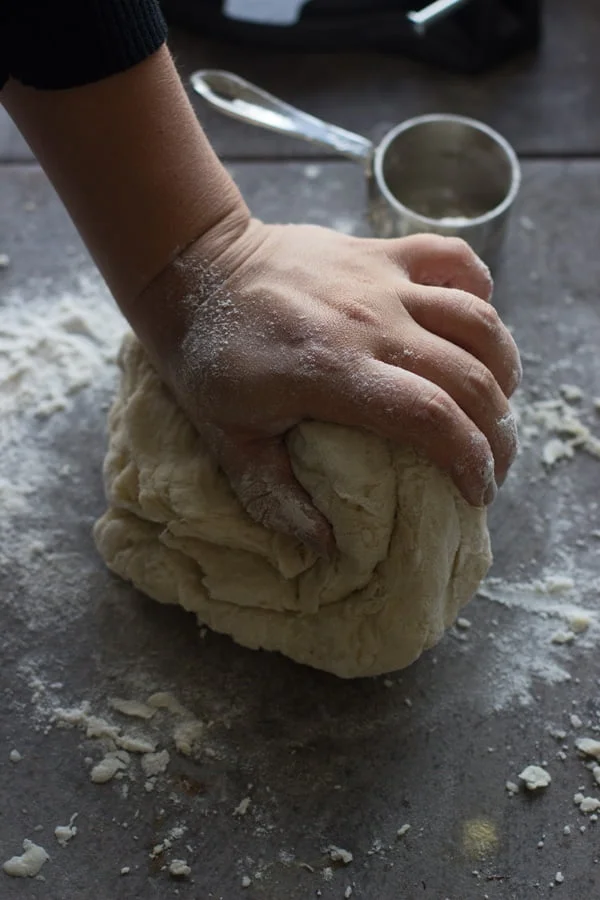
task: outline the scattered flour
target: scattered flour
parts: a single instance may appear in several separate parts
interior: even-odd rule
[[[79,529],[67,517],[62,528],[57,521],[57,498],[78,481],[81,462],[69,447],[72,428],[68,420],[73,405],[83,391],[89,400],[85,407],[96,411],[111,400],[116,378],[115,357],[126,326],[99,276],[80,275],[71,292],[59,292],[54,281],[29,279],[21,290],[3,294],[0,333],[0,503],[3,514],[0,523],[0,568],[10,566],[11,584],[3,593],[3,602],[29,632],[48,632],[80,617],[89,605],[89,582],[96,567],[94,560],[80,549],[76,537]]]

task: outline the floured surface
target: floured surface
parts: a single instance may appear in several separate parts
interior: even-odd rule
[[[406,449],[396,448],[372,434],[320,423],[301,423],[288,435],[288,448],[296,477],[333,526],[338,552],[332,562],[320,561],[292,540],[275,535],[252,521],[237,501],[224,476],[212,462],[201,441],[152,368],[140,344],[130,334],[124,342],[120,356],[122,375],[119,393],[109,417],[110,443],[104,467],[109,509],[95,527],[96,543],[111,569],[160,602],[177,603],[197,615],[197,620],[253,649],[279,650],[293,659],[344,677],[375,675],[404,668],[439,640],[477,589],[491,562],[485,511],[469,507],[447,477]]]
[[[115,900],[175,900],[186,895],[241,900],[256,895],[297,900],[350,897],[397,900],[398,892],[428,900],[535,900],[552,896],[594,897],[597,886],[598,813],[582,811],[573,796],[600,800],[595,757],[583,757],[574,742],[600,739],[598,707],[598,460],[581,448],[548,468],[541,456],[547,433],[528,439],[489,517],[496,561],[480,597],[463,612],[471,628],[453,628],[439,646],[397,676],[346,682],[297,665],[278,655],[246,651],[224,637],[199,629],[190,614],[147,600],[107,572],[92,543],[91,527],[105,507],[100,471],[106,447],[105,420],[118,381],[116,367],[103,361],[88,385],[68,396],[65,408],[39,419],[26,410],[12,417],[10,439],[2,448],[0,471],[12,499],[2,507],[0,576],[1,724],[3,743],[0,836],[3,862],[21,851],[26,837],[49,852],[42,883],[0,875],[3,900],[34,896]],[[522,211],[536,227],[524,229],[517,212],[509,248],[511,263],[499,283],[495,298],[525,353],[525,381],[518,407],[561,399],[561,385],[579,386],[584,397],[568,406],[597,435],[600,431],[594,398],[599,397],[597,289],[600,275],[596,241],[600,167],[592,164],[526,164]],[[0,273],[0,298],[40,311],[41,333],[66,295],[80,306],[98,334],[96,342],[110,358],[119,350],[107,332],[123,324],[74,243],[73,231],[40,176],[28,168],[1,185],[0,240],[12,263]],[[326,163],[309,179],[304,162],[295,167],[259,166],[235,170],[257,213],[272,221],[287,215],[281,199],[295,196],[296,210],[323,224],[334,221],[359,233],[364,184],[359,167]],[[539,797],[506,790],[528,764],[546,768],[553,781]],[[129,754],[129,763],[104,784],[92,783],[92,768],[112,752]],[[95,737],[78,725],[59,727],[55,711],[79,709],[87,702]],[[140,763],[144,752],[170,753],[166,771],[147,778]],[[77,811],[77,834],[63,849],[53,833]],[[591,623],[569,643],[553,644],[553,636],[587,617]],[[192,869],[188,881],[173,880],[167,869],[178,858]],[[333,862],[328,851],[333,845],[353,854],[351,863]],[[149,720],[129,713],[147,708],[158,709]],[[17,764],[8,757],[14,747],[22,757]],[[111,704],[115,698],[126,702],[122,712]],[[232,814],[248,799],[245,815]],[[565,880],[549,890],[559,871]]]

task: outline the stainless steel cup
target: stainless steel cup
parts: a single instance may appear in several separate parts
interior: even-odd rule
[[[498,263],[510,211],[520,186],[520,166],[513,148],[501,135],[483,123],[461,116],[442,114],[425,115],[407,120],[389,131],[377,146],[364,137],[324,122],[289,105],[231,73],[217,70],[196,71],[191,77],[192,88],[212,106],[233,118],[325,147],[362,164],[367,177],[370,219],[375,234],[381,237],[395,237],[426,232],[463,237],[493,269]]]

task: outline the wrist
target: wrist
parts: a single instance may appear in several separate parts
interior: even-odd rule
[[[128,320],[149,354],[156,368],[167,382],[172,382],[172,369],[178,366],[181,349],[192,326],[198,308],[220,289],[227,276],[221,264],[223,259],[248,230],[252,221],[246,205],[233,205],[229,212],[202,232],[186,247],[181,250],[137,295],[121,306]]]

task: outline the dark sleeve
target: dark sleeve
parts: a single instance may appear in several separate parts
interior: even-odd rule
[[[157,0],[47,0],[0,0],[0,87],[10,77],[37,89],[61,89],[82,86],[128,69],[154,53],[166,41],[167,29]]]

